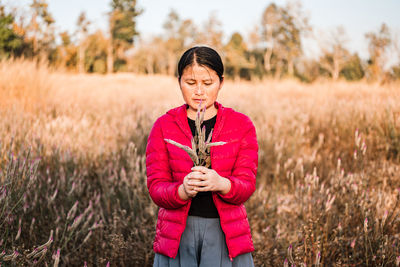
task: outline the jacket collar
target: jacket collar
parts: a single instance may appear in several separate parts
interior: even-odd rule
[[[192,134],[188,123],[187,116],[187,112],[188,104],[184,104],[167,112],[167,114],[169,114],[173,116],[178,125],[188,138],[190,141],[192,137]],[[228,108],[227,110],[223,105],[216,101],[215,100],[214,105],[217,109],[217,116],[216,121],[213,132],[212,139],[214,141],[218,140],[216,139],[220,133],[222,129],[225,119]]]

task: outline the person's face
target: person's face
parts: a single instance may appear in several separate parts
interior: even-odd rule
[[[187,66],[184,70],[182,74],[180,82],[180,86],[182,93],[183,97],[185,101],[193,111],[197,111],[198,106],[201,100],[201,108],[204,108],[205,105],[207,109],[214,107],[213,105],[217,98],[219,91],[223,84],[223,80],[221,81],[215,71],[205,66],[201,66],[196,63]]]

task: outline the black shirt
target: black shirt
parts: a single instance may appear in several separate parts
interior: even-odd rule
[[[211,190],[206,192],[198,192],[196,196],[192,200],[191,206],[189,211],[189,215],[210,218],[219,218],[219,214],[213,201]],[[206,141],[211,130],[214,126],[216,122],[216,114],[213,118],[203,121],[201,127],[206,126]],[[195,121],[189,118],[188,117],[188,121],[193,137],[196,132]]]

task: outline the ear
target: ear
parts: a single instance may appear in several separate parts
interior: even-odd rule
[[[224,76],[222,76],[222,80],[221,78],[220,83],[219,90],[223,87],[224,83],[224,79],[225,81]]]
[[[176,79],[178,80],[178,85],[179,83],[180,90],[182,90],[181,83],[181,79],[180,78]]]

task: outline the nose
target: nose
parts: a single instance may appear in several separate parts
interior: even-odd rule
[[[197,86],[195,90],[195,94],[200,95],[204,92],[203,91],[201,85],[200,84],[198,85]]]

